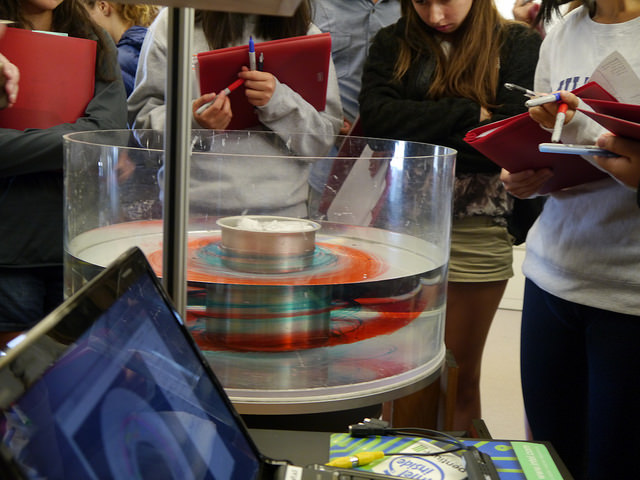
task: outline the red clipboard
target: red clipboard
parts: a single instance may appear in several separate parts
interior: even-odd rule
[[[43,129],[64,123],[73,123],[84,114],[89,101],[93,98],[95,85],[96,42],[92,40],[37,32],[15,28],[7,28],[5,34],[0,40],[0,51],[20,69],[20,77],[18,98],[14,106],[0,111],[0,128],[10,128],[20,130],[31,128]]]
[[[538,149],[539,143],[547,143],[551,141],[551,133],[544,130],[525,113],[473,129],[463,139],[495,163],[511,172],[517,172],[529,169],[551,168],[555,175],[541,187],[538,193],[544,194],[604,178],[608,175],[578,155],[541,153]],[[590,82],[572,92],[581,98],[616,102],[615,98],[595,82]]]
[[[264,71],[271,73],[282,83],[287,85],[300,95],[317,110],[321,111],[325,109],[329,65],[331,54],[331,37],[329,33],[322,33],[256,43],[255,45],[256,59],[263,53],[264,59]],[[237,79],[237,75],[244,66],[248,66],[248,45],[244,45],[199,53],[196,55],[200,89],[201,94],[213,92],[218,93]],[[240,86],[229,95],[233,116],[228,129],[245,129],[258,125],[259,121],[254,108],[246,99],[244,86]]]

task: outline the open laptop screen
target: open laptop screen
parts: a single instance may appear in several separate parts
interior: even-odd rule
[[[17,349],[21,354],[0,359],[1,408],[0,429],[3,447],[30,478],[71,478],[75,479],[140,478],[211,479],[256,478],[260,469],[260,458],[234,414],[219,385],[212,381],[175,311],[166,303],[150,272],[133,268],[126,279],[119,273],[104,276],[65,308],[59,309],[41,322],[52,327],[38,335],[33,330]],[[89,327],[77,338],[61,342],[74,321],[74,311],[80,324],[89,320]],[[26,390],[16,399],[10,395],[27,384]],[[38,366],[47,362],[51,363],[40,377]],[[32,384],[29,377],[34,375],[40,378]],[[133,257],[144,257],[138,252]]]

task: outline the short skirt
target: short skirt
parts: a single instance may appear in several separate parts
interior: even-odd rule
[[[506,226],[497,225],[491,217],[485,216],[473,216],[452,220],[451,244],[448,280],[452,282],[486,282],[506,280],[513,276],[513,238],[509,233]]]

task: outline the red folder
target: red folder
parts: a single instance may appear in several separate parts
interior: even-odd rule
[[[323,33],[255,43],[256,59],[263,53],[264,59],[264,71],[271,73],[282,83],[287,85],[299,94],[318,111],[324,110],[326,103],[326,97],[329,63],[331,55],[331,38],[329,33]],[[248,45],[197,53],[196,57],[201,94],[219,92],[236,80],[243,66],[249,66]],[[253,107],[246,99],[244,86],[240,86],[229,95],[233,116],[228,129],[246,129],[259,124],[258,118]]]
[[[0,40],[0,52],[20,69],[19,93],[16,104],[11,108],[0,110],[0,128],[10,128],[20,130],[31,128],[45,129],[63,123],[73,123],[83,115],[89,102],[94,96],[95,80],[96,43],[92,40],[37,32],[14,28],[7,28],[5,34]]]
[[[538,144],[551,142],[551,133],[544,130],[525,113],[473,129],[465,137],[465,141],[500,166],[511,172],[517,172],[529,169],[551,168],[555,175],[540,188],[539,193],[543,194],[604,178],[608,175],[595,167],[578,155],[541,153],[538,149]],[[615,102],[615,98],[595,82],[590,82],[572,92],[583,99],[607,100]]]
[[[631,138],[636,140],[640,140],[640,105],[621,103],[613,101],[593,100],[585,99],[586,103],[595,110],[594,112],[581,109],[579,110],[593,119],[616,135]]]

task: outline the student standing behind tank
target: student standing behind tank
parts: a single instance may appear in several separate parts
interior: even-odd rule
[[[141,4],[124,4],[99,0],[83,0],[93,20],[107,31],[116,44],[118,51],[118,62],[120,66],[127,96],[131,94],[135,81],[135,76],[141,47],[148,27],[157,15],[159,8],[153,5]]]
[[[453,0],[446,2],[401,0],[402,17],[396,24],[381,30],[374,39],[363,72],[360,100],[360,112],[364,135],[437,144],[457,149],[456,172],[449,269],[445,342],[456,358],[460,369],[454,430],[467,430],[473,419],[481,418],[479,383],[483,349],[490,326],[512,271],[512,239],[507,229],[507,217],[512,210],[513,200],[500,183],[498,166],[464,142],[463,138],[470,129],[524,112],[524,96],[504,88],[505,81],[531,88],[541,39],[538,33],[523,24],[502,18],[491,0]]]
[[[12,333],[28,329],[63,300],[63,173],[63,134],[79,131],[126,128],[126,100],[112,40],[94,23],[78,0],[4,0],[0,4],[0,18],[13,20],[18,28],[66,33],[71,36],[97,40],[94,95],[83,115],[76,122],[60,124],[46,129],[27,129],[23,131],[6,128],[0,129],[0,257],[0,334],[5,341]]]
[[[255,135],[245,137],[246,143],[237,146],[238,161],[226,162],[223,169],[209,156],[193,156],[191,164],[190,207],[192,213],[200,215],[237,213],[248,208],[247,213],[274,214],[299,217],[307,216],[308,180],[310,162],[304,159],[282,158],[282,153],[290,150],[290,156],[311,157],[324,156],[332,146],[342,121],[342,110],[333,61],[329,65],[325,110],[319,112],[300,95],[267,71],[250,71],[245,67],[237,76],[243,79],[247,99],[255,108],[260,124],[250,129],[274,132],[283,143],[276,145],[266,140],[267,136]],[[231,46],[247,44],[250,37],[257,43],[268,40],[321,33],[311,22],[309,2],[303,0],[292,17],[281,17],[202,11],[196,11],[193,39],[193,54]],[[130,124],[135,128],[148,128],[163,131],[165,127],[165,97],[168,11],[163,9],[150,27],[142,48],[135,89],[128,100]],[[225,93],[200,92],[194,75],[193,81],[192,128],[224,130],[230,123],[234,105]],[[212,104],[201,112],[197,111],[201,106],[213,100]],[[247,157],[251,152],[260,152],[261,158]],[[264,63],[268,71],[268,57]],[[297,132],[309,135],[291,135]]]

